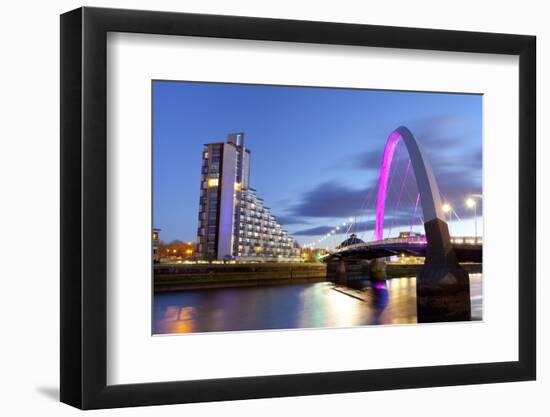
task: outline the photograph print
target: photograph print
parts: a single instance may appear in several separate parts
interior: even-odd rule
[[[417,325],[441,322],[480,322],[483,318],[482,269],[483,226],[482,159],[482,94],[222,83],[172,80],[152,80],[153,217],[152,246],[153,335],[216,332],[330,328],[383,325]]]

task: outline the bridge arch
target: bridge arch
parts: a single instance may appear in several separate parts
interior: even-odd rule
[[[440,194],[438,186],[430,164],[410,130],[404,126],[400,126],[391,133],[388,138],[385,146],[379,175],[376,213],[375,240],[383,240],[383,235],[384,219],[388,188],[388,182],[392,163],[395,151],[400,141],[403,141],[408,151],[420,196],[420,201],[423,213],[425,224],[435,219],[438,219],[445,223]]]
[[[413,135],[406,127],[402,126],[392,132],[389,136],[385,147],[381,166],[377,199],[376,226],[376,240],[382,239],[385,206],[388,188],[388,181],[395,150],[398,144],[402,140],[407,148],[420,196],[420,201],[424,216],[424,226],[427,242],[425,258],[425,262],[417,274],[416,283],[417,317],[418,322],[450,321],[462,321],[471,319],[470,285],[468,274],[459,263],[452,245],[447,224],[444,219],[439,189],[430,164]]]

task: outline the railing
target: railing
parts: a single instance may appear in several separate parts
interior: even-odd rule
[[[483,238],[481,237],[451,237],[451,242],[457,244],[465,244],[474,245],[483,244]]]
[[[390,238],[381,240],[359,243],[346,246],[341,248],[337,248],[330,252],[341,252],[373,246],[383,246],[397,244],[427,245],[427,240],[425,236],[413,236],[415,237],[399,238]],[[483,243],[482,237],[451,237],[451,243],[455,244],[478,245]]]

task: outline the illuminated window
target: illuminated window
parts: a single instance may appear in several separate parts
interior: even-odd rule
[[[204,159],[208,159],[208,152],[204,152]]]
[[[241,183],[236,182],[234,188],[235,186],[235,190],[237,191],[241,191],[242,190],[242,186]]]
[[[208,187],[217,187],[219,183],[219,179],[217,178],[210,178],[208,181]]]

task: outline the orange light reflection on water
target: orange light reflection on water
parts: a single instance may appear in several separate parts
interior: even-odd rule
[[[165,309],[162,319],[158,321],[156,325],[161,329],[161,333],[189,333],[193,332],[194,324],[194,317],[195,311],[194,307],[186,306],[187,307],[170,306]]]

